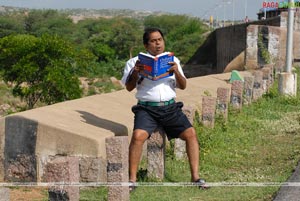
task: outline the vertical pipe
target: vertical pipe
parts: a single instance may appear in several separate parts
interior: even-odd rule
[[[286,53],[286,72],[291,73],[292,66],[292,62],[293,44],[293,38],[294,14],[294,0],[289,0],[288,11],[288,19],[287,32],[287,36]]]

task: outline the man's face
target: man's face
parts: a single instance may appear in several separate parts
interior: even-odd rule
[[[148,44],[145,45],[146,50],[152,55],[155,56],[159,54],[164,52],[165,46],[164,40],[160,33],[158,32],[154,32],[150,34],[150,38],[149,39]]]

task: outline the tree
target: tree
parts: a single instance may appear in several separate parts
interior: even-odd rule
[[[164,32],[166,40],[166,49],[175,53],[176,56],[180,58],[181,62],[184,63],[188,61],[191,56],[195,53],[197,49],[203,42],[206,36],[202,35],[209,29],[206,25],[204,25],[202,21],[196,18],[186,16],[182,15],[163,15],[159,16],[150,16],[146,18],[144,23],[145,27],[158,27]]]
[[[138,52],[133,50],[139,50],[144,49],[143,45],[142,44],[142,38],[143,30],[141,30],[142,25],[140,24],[138,20],[136,20],[128,18],[115,18],[112,24],[112,47],[116,49],[117,55],[117,59],[128,59],[131,55],[135,54],[134,55],[138,53]]]
[[[13,83],[13,93],[15,96],[19,96],[26,101],[28,109],[33,108],[35,104],[39,101],[49,104],[77,98],[81,97],[81,91],[78,78],[72,74],[73,68],[75,62],[74,57],[74,51],[72,46],[58,36],[54,36],[44,35],[39,38],[31,35],[11,35],[0,39],[0,70],[3,70],[3,77],[4,81]]]
[[[0,16],[0,38],[11,34],[17,34],[22,33],[24,32],[23,27],[23,23],[22,18],[23,20],[22,16],[18,15],[14,16],[4,15],[5,16]]]
[[[28,13],[24,20],[24,27],[27,34],[31,34],[36,36],[40,36],[44,34],[58,35],[65,38],[69,38],[72,33],[73,33],[74,29],[74,25],[71,20],[67,15],[62,13],[55,10],[33,10]]]

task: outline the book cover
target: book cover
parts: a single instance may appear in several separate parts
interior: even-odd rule
[[[140,61],[144,66],[144,71],[140,72],[140,74],[144,77],[154,81],[167,77],[174,75],[172,74],[174,73],[169,73],[168,71],[171,66],[171,65],[167,63],[175,61],[174,60],[174,53],[172,52],[165,52],[160,54],[156,56],[152,56],[152,55],[140,52],[138,55],[138,57]]]

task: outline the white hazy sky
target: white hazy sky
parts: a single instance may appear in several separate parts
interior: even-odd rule
[[[162,11],[177,14],[184,14],[208,19],[212,15],[216,19],[222,20],[224,19],[233,20],[231,19],[240,20],[244,19],[246,15],[252,20],[257,19],[257,13],[262,6],[263,0],[147,0],[149,1],[143,0],[0,0],[0,6],[11,6],[31,8],[59,9],[74,8],[82,8],[105,9],[127,9],[147,11]]]

